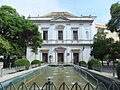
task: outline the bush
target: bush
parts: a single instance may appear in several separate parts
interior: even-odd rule
[[[92,69],[93,65],[93,61],[91,60],[89,61],[88,61],[87,65],[88,63],[88,69]]]
[[[25,66],[25,69],[29,69],[30,65],[30,62],[26,59],[19,59],[15,61],[15,66]]]
[[[93,60],[88,61],[88,69],[91,69],[100,70],[101,65],[100,60],[96,59],[91,59]]]
[[[118,79],[120,79],[120,61],[117,65],[116,69],[117,73]]]
[[[37,60],[33,60],[31,63],[31,65],[38,64],[40,66],[41,65],[41,61]]]
[[[86,65],[86,62],[84,61],[79,61],[79,66]]]

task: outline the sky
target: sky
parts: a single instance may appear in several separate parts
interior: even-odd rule
[[[108,20],[109,22],[110,16],[110,8],[113,3],[120,2],[120,0],[0,0],[0,6],[4,5],[8,5],[16,9],[19,14],[24,16],[27,17],[30,15],[31,16],[38,16],[46,14],[52,12],[59,12],[59,11],[61,12],[66,11],[64,12],[69,12],[77,16],[82,16],[80,15],[87,16],[91,15],[93,16],[97,16],[96,21],[97,22],[103,24],[107,24]]]

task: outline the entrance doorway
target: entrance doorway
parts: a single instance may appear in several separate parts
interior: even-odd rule
[[[79,62],[79,53],[73,53],[73,61],[74,59],[73,63],[76,64]]]
[[[46,62],[47,64],[48,62],[48,53],[42,53],[42,61]]]
[[[58,64],[63,64],[64,62],[64,53],[58,53],[57,57],[58,55]]]

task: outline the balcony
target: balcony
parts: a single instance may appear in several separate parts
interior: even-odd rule
[[[46,40],[42,43],[45,45],[50,44],[93,44],[93,40],[79,39],[81,40]]]

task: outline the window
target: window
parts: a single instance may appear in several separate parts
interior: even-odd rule
[[[73,40],[78,40],[78,31],[73,31]]]
[[[58,31],[58,40],[63,40],[63,31]]]
[[[43,40],[48,40],[48,31],[43,31]]]
[[[89,39],[89,33],[90,32],[86,31],[86,39]]]

